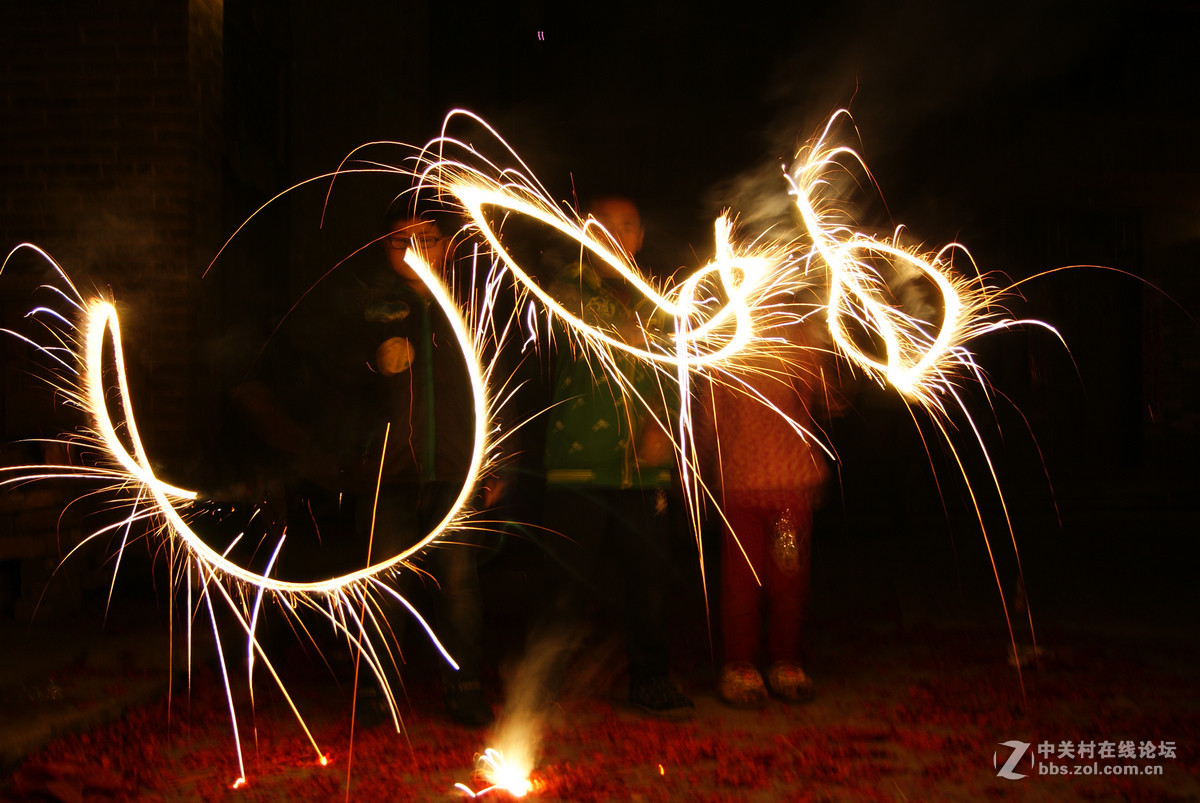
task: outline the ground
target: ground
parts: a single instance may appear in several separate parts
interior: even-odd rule
[[[1023,668],[1018,672],[999,595],[984,562],[963,535],[952,548],[941,534],[863,538],[826,536],[818,541],[808,668],[819,686],[816,701],[799,707],[773,703],[760,711],[733,711],[714,698],[715,670],[694,573],[680,569],[675,647],[676,676],[697,701],[697,717],[685,724],[648,720],[623,707],[620,651],[604,640],[588,659],[588,682],[562,698],[543,724],[535,801],[644,801],[1200,800],[1200,713],[1195,678],[1199,658],[1194,595],[1180,596],[1189,567],[1165,535],[1129,551],[1126,540],[1098,531],[1025,537],[1023,555],[1038,640],[1036,662],[1025,611],[1010,605]],[[96,700],[150,684],[150,689],[108,722],[79,721],[14,764],[0,785],[0,796],[12,800],[107,801],[452,800],[466,797],[454,784],[471,784],[472,757],[490,745],[494,732],[462,729],[444,718],[430,656],[416,647],[406,674],[400,735],[388,724],[350,723],[350,684],[335,682],[323,661],[294,649],[284,663],[289,688],[328,763],[325,767],[281,696],[260,675],[253,707],[243,692],[236,695],[247,784],[232,790],[239,771],[223,688],[212,660],[198,659],[189,684],[176,672],[168,704],[165,668],[80,663],[56,669],[60,700],[34,683],[15,714],[31,726],[45,722],[54,706],[96,707]],[[487,568],[489,593],[510,592],[491,612],[490,654],[498,663],[489,694],[503,718],[505,667],[520,654],[510,615],[521,607],[521,564],[502,557]],[[1063,758],[1063,744],[1133,743],[1140,757]],[[1009,779],[998,776],[1013,750],[1004,741],[1031,745]],[[141,647],[166,652],[168,639],[148,621]],[[1047,775],[1050,763],[1079,774]],[[1113,775],[1130,767],[1160,775]]]

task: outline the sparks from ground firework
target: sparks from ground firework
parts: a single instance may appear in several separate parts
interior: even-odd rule
[[[952,438],[942,424],[948,398],[965,411],[954,383],[984,380],[965,343],[985,332],[1015,323],[993,312],[1003,293],[987,286],[981,277],[956,274],[942,257],[958,245],[928,257],[858,231],[830,211],[837,201],[830,175],[862,160],[849,148],[829,144],[839,113],[785,173],[803,229],[800,236],[782,241],[757,239],[744,246],[735,237],[733,219],[723,216],[714,223],[715,258],[686,279],[665,289],[646,279],[594,219],[582,220],[556,206],[518,157],[481,118],[457,111],[480,125],[500,142],[518,167],[499,167],[462,142],[443,135],[420,153],[415,168],[369,168],[369,172],[411,172],[421,187],[458,202],[494,257],[489,287],[494,291],[503,275],[511,276],[523,310],[532,302],[570,334],[574,346],[598,355],[617,385],[633,393],[613,358],[619,352],[656,368],[662,387],[673,386],[682,402],[676,424],[658,421],[673,436],[693,518],[698,521],[700,499],[710,495],[698,475],[688,390],[697,376],[753,393],[751,356],[765,351],[787,359],[789,345],[774,334],[782,326],[813,317],[819,308],[796,302],[798,293],[825,291],[824,315],[835,353],[854,368],[893,388],[935,421],[953,450]],[[403,601],[388,582],[421,548],[468,522],[468,502],[496,449],[490,371],[479,356],[485,333],[511,324],[492,320],[486,302],[472,320],[464,320],[443,283],[411,250],[407,257],[450,319],[468,366],[476,403],[475,442],[470,472],[457,501],[443,521],[412,548],[347,575],[310,583],[295,583],[248,571],[210,548],[188,525],[189,509],[197,494],[165,484],[155,475],[140,440],[129,401],[116,311],[110,302],[66,296],[82,321],[77,349],[64,342],[46,353],[79,372],[80,386],[63,388],[68,397],[90,415],[94,430],[83,439],[109,457],[114,465],[86,472],[113,482],[135,500],[125,526],[152,521],[167,543],[174,577],[193,576],[209,609],[214,595],[231,609],[247,637],[249,666],[258,658],[278,683],[278,677],[253,635],[265,594],[287,615],[302,607],[321,611],[383,684],[383,656],[371,635],[382,632],[381,598]],[[578,243],[579,250],[620,274],[674,323],[670,336],[593,327],[544,290],[507,249],[492,218],[516,215],[533,220]],[[921,276],[940,293],[941,322],[910,316],[896,303],[875,262],[887,262],[896,273]],[[125,441],[108,415],[102,369],[104,343],[112,339]],[[883,358],[865,352],[850,329],[862,328],[883,344]],[[74,466],[34,476],[28,466],[15,482],[44,476],[80,475]],[[830,452],[818,436],[793,420],[795,430]],[[62,350],[77,355],[77,367],[59,355]]]

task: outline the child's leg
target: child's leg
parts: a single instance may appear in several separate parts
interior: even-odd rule
[[[808,600],[811,571],[811,539],[812,511],[808,504],[790,506],[784,511],[770,516],[766,528],[766,551],[769,557],[764,561],[764,582],[768,599],[768,651],[771,662],[784,661],[797,661],[800,657],[802,629]]]
[[[728,527],[724,529],[721,562],[722,575],[721,622],[726,663],[738,661],[757,662],[760,643],[760,625],[762,590],[748,564],[752,564],[760,579],[765,582],[764,572],[769,561],[767,549],[764,517],[755,509],[739,505],[727,498],[724,512],[737,538],[736,542]]]

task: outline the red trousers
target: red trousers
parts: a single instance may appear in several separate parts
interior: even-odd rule
[[[764,506],[761,499],[739,499],[737,494],[726,494],[723,509],[729,524],[723,535],[721,621],[726,662],[743,661],[757,663],[763,646],[762,635],[765,603],[766,649],[769,662],[799,659],[802,627],[809,594],[811,553],[812,506],[807,498],[794,500],[784,508],[778,505]],[[794,534],[794,542],[781,549],[776,536],[777,522],[786,508],[789,524],[784,529]],[[733,540],[734,532],[741,547]],[[755,580],[755,571],[762,585]]]

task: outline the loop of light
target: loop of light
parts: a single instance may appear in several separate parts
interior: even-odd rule
[[[216,551],[191,529],[175,505],[196,500],[198,493],[169,486],[155,475],[138,433],[127,382],[117,312],[111,303],[98,299],[90,301],[85,310],[85,346],[81,365],[84,388],[93,423],[109,454],[152,496],[162,517],[187,548],[202,562],[227,576],[267,591],[286,593],[328,593],[388,570],[418,553],[461,517],[474,491],[474,484],[490,446],[488,434],[491,409],[483,374],[468,327],[446,288],[414,250],[409,250],[404,258],[427,285],[448,319],[467,366],[475,405],[474,441],[467,479],[453,505],[442,521],[420,540],[402,552],[346,575],[316,582],[291,582],[250,571]],[[125,429],[134,454],[126,450],[108,413],[103,376],[103,351],[107,332],[111,337]]]

